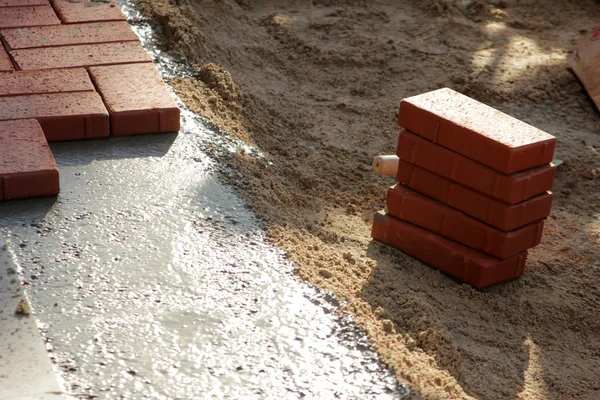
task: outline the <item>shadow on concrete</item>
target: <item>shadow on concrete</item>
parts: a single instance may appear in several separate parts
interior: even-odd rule
[[[57,142],[50,144],[60,172],[61,167],[82,166],[88,165],[95,161],[141,158],[148,157],[162,157],[166,155],[177,137],[178,133],[166,133],[162,134],[133,136],[125,137],[110,137],[106,139],[83,141]],[[49,211],[57,204],[61,202],[61,194],[60,196],[6,201],[0,202],[0,227],[9,227],[26,223],[25,220],[34,225],[44,220]],[[61,186],[64,186],[64,177],[61,177]]]
[[[11,227],[18,223],[25,225],[26,223],[23,219],[24,216],[31,220],[29,224],[36,224],[45,218],[48,213],[56,203],[59,197],[55,196],[47,197],[28,199],[23,199],[4,201],[0,203],[0,228],[4,228]]]
[[[86,165],[95,160],[105,160],[124,159],[146,157],[161,157],[167,154],[178,134],[178,132],[149,135],[145,135],[122,137],[111,137],[103,139],[84,141],[56,142],[49,144],[59,167],[66,166]]]

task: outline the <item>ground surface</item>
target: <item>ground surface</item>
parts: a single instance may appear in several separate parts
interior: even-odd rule
[[[589,179],[600,166],[600,116],[568,68],[568,58],[584,30],[594,25],[600,6],[594,1],[458,1],[262,0],[139,1],[139,8],[164,28],[163,47],[197,68],[193,77],[170,81],[185,103],[231,135],[253,145],[264,153],[273,166],[239,152],[227,162],[237,171],[229,176],[258,216],[267,223],[270,241],[284,249],[301,277],[335,293],[377,346],[381,359],[396,369],[397,377],[412,388],[415,397],[431,398],[532,399],[598,398],[600,365],[600,310],[600,179]],[[557,172],[553,213],[547,222],[542,244],[530,253],[526,273],[520,280],[478,292],[370,239],[370,222],[374,211],[382,208],[386,188],[393,180],[375,176],[369,169],[374,155],[394,152],[397,138],[396,111],[401,98],[446,86],[451,87],[558,136],[556,157],[565,161]]]
[[[32,303],[30,324],[38,322],[49,354],[63,380],[69,398],[185,399],[208,398],[259,399],[333,398],[406,399],[406,390],[381,362],[366,341],[365,333],[346,316],[337,315],[334,298],[297,278],[280,250],[266,243],[263,227],[233,191],[219,180],[215,171],[223,165],[212,161],[205,151],[228,153],[241,144],[212,128],[178,102],[182,113],[180,134],[145,135],[93,141],[52,143],[51,147],[61,172],[61,193],[58,197],[1,202],[0,207],[0,226],[15,264],[5,277],[18,274]],[[143,22],[132,26],[162,73],[178,67],[154,46],[152,29]],[[23,379],[11,382],[6,390],[20,392],[32,383]],[[121,2],[130,21],[136,20],[136,13],[127,2]],[[15,304],[0,305],[0,312],[14,313]],[[11,377],[0,369],[0,381]]]

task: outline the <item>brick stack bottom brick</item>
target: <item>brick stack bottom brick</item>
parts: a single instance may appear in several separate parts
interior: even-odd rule
[[[371,236],[479,289],[520,277],[524,272],[529,249],[538,245],[542,238],[544,219],[550,214],[552,198],[550,191],[556,168],[547,160],[552,158],[555,140],[552,136],[448,89],[445,89],[403,100],[400,109],[400,122],[416,131],[402,130],[399,136],[397,154],[400,159],[396,176],[397,184],[388,189],[385,212],[375,214]],[[461,113],[465,109],[478,111],[474,123]],[[480,152],[489,154],[490,161],[480,156]],[[480,114],[485,121],[478,124],[477,119]],[[506,135],[507,131],[512,133],[516,138]],[[450,134],[452,140],[447,140],[445,134]],[[428,126],[435,130],[431,135]]]

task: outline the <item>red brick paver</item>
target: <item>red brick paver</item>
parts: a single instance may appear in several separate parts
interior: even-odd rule
[[[76,93],[62,93],[4,97],[0,97],[0,121],[4,120],[25,119],[33,118],[37,119],[42,127],[48,141],[72,140],[105,137],[109,135],[109,124],[108,113],[99,95],[95,92],[80,92]]]
[[[0,43],[0,72],[5,71],[11,71],[15,70],[10,60],[10,58],[2,45],[1,41]]]
[[[0,29],[39,26],[56,25],[60,24],[60,20],[57,17],[52,8],[53,7],[47,6],[12,7],[0,8]]]
[[[533,247],[540,243],[543,230],[542,220],[510,232],[503,232],[454,209],[420,194],[409,188],[400,185],[396,185],[388,190],[386,205],[388,214],[420,227],[428,230],[500,259],[507,259]]]
[[[94,44],[115,42],[138,41],[137,37],[130,27],[128,23],[124,21],[117,22],[101,22],[67,25],[2,30],[0,34],[5,40],[9,50],[82,44]]]
[[[20,71],[0,73],[0,97],[9,96],[47,93],[76,92],[94,92],[95,89],[86,70],[82,68],[75,68],[73,69]]]
[[[0,0],[0,7],[8,7],[27,6],[50,5],[49,0]]]
[[[399,124],[406,129],[431,141],[481,163],[501,173],[510,174],[546,164],[552,161],[556,141],[554,137],[532,126],[450,89],[446,88],[401,100],[399,115]]]
[[[17,121],[0,121],[0,172],[0,199],[14,199],[43,196],[53,196],[59,194],[59,176],[56,164],[38,121],[33,120],[21,120]]]
[[[552,186],[555,173],[555,167],[549,164],[539,167],[510,175],[504,175],[481,164],[418,136],[412,134],[407,131],[401,131],[399,138],[397,155],[402,159],[436,174],[482,193],[510,204],[515,204],[550,190]]]
[[[482,194],[418,167],[400,159],[396,176],[397,181],[419,192],[499,229],[505,231],[511,231],[536,221],[546,218],[550,213],[552,205],[552,195],[549,191],[514,205],[507,204]]]
[[[74,140],[107,137],[112,123],[118,135],[179,131],[179,110],[152,62],[114,0],[0,0],[0,126],[12,126],[13,132],[0,139],[0,199],[40,196],[58,193],[58,174],[55,163],[52,171],[30,171],[23,167],[29,165],[39,146],[24,133],[25,142],[15,139],[15,131],[32,131],[34,124],[51,158],[46,141]],[[93,68],[98,87],[94,86],[87,68]],[[18,168],[18,174],[13,174],[9,168]],[[21,149],[15,144],[25,143]],[[102,96],[97,90],[102,87]],[[110,116],[106,106],[110,106]]]
[[[144,62],[150,62],[152,61],[139,42],[124,42],[122,43],[113,43],[86,45],[68,46],[15,50],[10,52],[19,69],[26,70],[81,67]]]
[[[180,126],[180,112],[158,72],[154,64],[131,64],[103,67],[90,67],[90,74],[106,104],[111,116],[111,134],[115,136],[178,131]]]
[[[121,12],[118,6],[114,0],[51,0],[59,16],[63,23],[67,24],[85,22],[111,21],[122,20],[127,20]]]
[[[373,238],[386,244],[393,246],[410,255],[444,272],[478,288],[482,288],[520,277],[524,271],[528,252],[524,252],[505,260],[499,260],[406,222],[380,212],[375,215],[372,231]]]

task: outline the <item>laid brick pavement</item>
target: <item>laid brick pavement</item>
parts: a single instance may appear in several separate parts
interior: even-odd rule
[[[99,22],[65,25],[61,25],[13,29],[6,29],[0,32],[6,43],[8,50],[13,50],[83,44],[94,44],[132,41],[137,42],[138,38],[132,30],[129,24],[125,21],[120,21],[116,22]]]
[[[40,123],[48,141],[62,141],[105,137],[109,136],[109,115],[98,93],[94,92],[79,92],[75,93],[62,93],[16,96],[0,98],[0,121],[36,118]]]
[[[9,28],[15,28],[30,27],[52,25],[56,25],[60,24],[60,21],[49,4],[47,5],[20,7],[8,7],[0,8],[0,29]]]
[[[9,56],[4,47],[0,46],[0,72],[9,71],[13,71],[14,69]]]
[[[45,70],[23,71],[16,71],[12,73],[0,74],[0,97],[11,96],[50,93],[87,92],[94,92],[95,89],[87,71],[82,68],[75,68],[73,69],[59,69]]]
[[[173,103],[168,90],[153,64],[127,64],[122,65],[99,67],[93,67],[89,69],[93,81],[101,94],[110,113],[112,134],[116,136],[174,131],[179,129],[179,110]]]
[[[45,138],[39,123],[35,120],[20,120],[0,122],[0,173],[0,199],[16,199],[39,196],[57,195],[59,191],[59,176],[56,164]]]
[[[45,5],[49,5],[49,0],[0,0],[0,8],[3,7],[29,6]]]
[[[81,0],[77,1],[69,0],[51,0],[52,4],[63,23],[68,24],[86,22],[111,21],[127,20],[121,12],[118,6],[114,0],[105,1],[91,0]]]
[[[29,70],[96,66],[120,64],[144,62],[151,63],[152,61],[139,42],[122,42],[120,43],[106,43],[86,45],[48,47],[34,48],[15,50],[9,51],[12,57],[18,70]]]
[[[141,45],[115,1],[74,0],[0,0],[0,200],[53,195],[59,194],[58,171],[47,142],[70,140],[95,139],[116,135],[120,136],[178,131],[180,112],[152,61]]]

